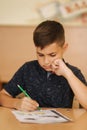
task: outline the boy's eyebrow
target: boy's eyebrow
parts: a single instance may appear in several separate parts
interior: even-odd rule
[[[52,52],[48,54],[47,55],[57,54],[55,53],[57,52]],[[40,54],[45,55],[43,53],[39,52],[37,52],[37,54]]]
[[[37,52],[37,54],[41,55],[45,55],[43,53]]]
[[[44,54],[42,53],[37,51],[38,54]]]

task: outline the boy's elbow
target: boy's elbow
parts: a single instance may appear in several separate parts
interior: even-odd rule
[[[7,97],[11,97],[12,96],[8,93],[3,89],[0,91],[0,105],[4,106],[2,105],[6,102],[7,98]]]

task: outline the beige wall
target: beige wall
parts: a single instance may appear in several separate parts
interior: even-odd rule
[[[35,55],[35,50],[32,38],[32,34],[35,27],[31,26],[0,26],[0,78],[2,81],[6,81],[10,80],[10,79],[17,69],[25,62],[29,60],[32,60],[36,58]],[[81,69],[87,80],[87,57],[86,59],[87,53],[87,27],[71,27],[67,26],[69,27],[65,27],[66,35],[66,42],[70,43],[67,51],[64,56],[65,60],[78,67]]]

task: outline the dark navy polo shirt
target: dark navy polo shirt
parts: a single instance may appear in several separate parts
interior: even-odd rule
[[[10,81],[4,86],[4,88],[8,93],[14,97],[21,93],[21,92],[17,86],[18,84],[23,87],[24,91],[25,89],[28,94],[29,94],[31,98],[35,100],[39,103],[40,107],[55,107],[67,108],[72,107],[72,104],[74,95],[66,79],[62,76],[58,76],[55,74],[50,74],[48,77],[47,74],[48,72],[43,69],[39,64],[37,60],[35,60],[33,61],[27,62],[21,67],[19,69],[14,75]],[[85,78],[84,77],[79,69],[66,63],[66,64],[73,72],[82,82],[86,84]]]

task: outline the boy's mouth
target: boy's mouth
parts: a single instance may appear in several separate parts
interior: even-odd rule
[[[42,67],[46,70],[52,70],[51,65],[49,66],[44,66]]]

